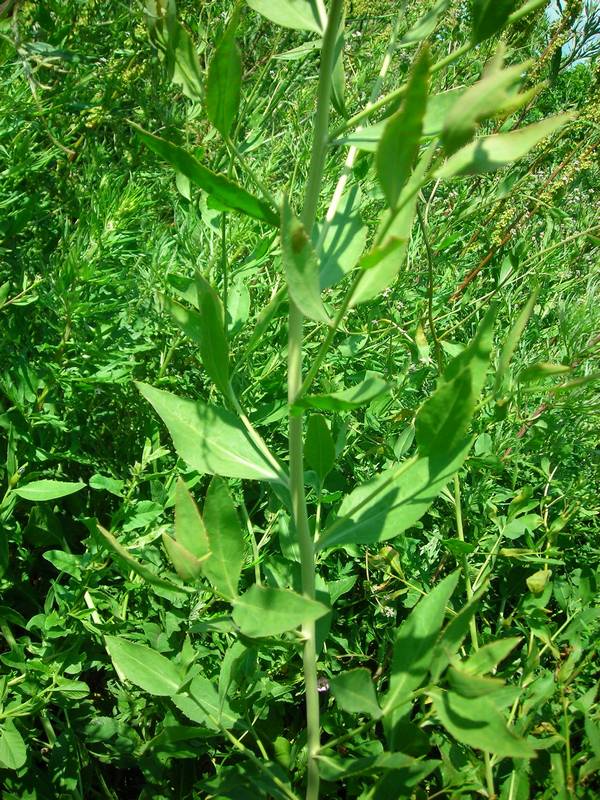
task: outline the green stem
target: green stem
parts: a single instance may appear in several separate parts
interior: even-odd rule
[[[343,10],[343,0],[332,0],[322,47],[317,100],[310,165],[301,217],[302,222],[309,236],[314,225],[319,198],[328,143],[328,129],[332,76],[335,54],[335,42]],[[315,599],[315,559],[314,544],[309,527],[304,482],[303,415],[289,415],[289,479],[293,518],[300,550],[302,590],[305,597]],[[320,746],[319,696],[317,688],[317,659],[315,622],[306,619],[302,626],[304,645],[303,659],[306,705],[307,745],[308,754],[306,800],[317,800],[319,796],[319,775],[317,759]],[[291,407],[297,399],[302,385],[303,315],[290,298],[288,330],[288,400]]]

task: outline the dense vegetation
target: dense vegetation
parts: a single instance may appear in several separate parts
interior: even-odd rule
[[[544,2],[332,0],[329,25],[309,0],[116,2],[94,0],[0,1],[0,680],[0,779],[3,800],[59,798],[441,798],[594,798],[600,794],[598,400],[600,342],[598,185],[600,15],[593,4],[572,0],[547,10]],[[313,131],[316,100],[329,136],[323,152]],[[480,139],[520,128],[528,140]],[[345,192],[323,222],[341,174]]]

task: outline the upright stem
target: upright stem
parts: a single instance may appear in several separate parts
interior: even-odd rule
[[[312,231],[316,215],[327,149],[332,70],[334,65],[335,42],[343,10],[343,0],[332,0],[328,22],[322,45],[316,113],[314,123],[312,149],[301,219],[308,234]],[[289,415],[289,477],[293,518],[300,550],[302,587],[303,594],[311,599],[315,598],[315,560],[314,545],[309,529],[304,482],[303,431],[303,416]],[[317,758],[320,745],[319,696],[317,688],[316,642],[315,622],[306,620],[302,626],[304,645],[303,661],[306,699],[307,743],[308,756],[306,800],[317,800],[319,793],[319,776]],[[302,384],[303,315],[290,297],[289,306],[288,337],[288,400],[291,406],[298,397]]]

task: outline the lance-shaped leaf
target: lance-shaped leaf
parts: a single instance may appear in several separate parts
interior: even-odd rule
[[[242,64],[240,52],[235,39],[235,32],[240,12],[234,12],[233,17],[215,51],[209,63],[206,93],[206,103],[207,115],[210,121],[223,137],[227,138],[238,112],[240,102],[242,75]]]
[[[387,120],[376,154],[376,166],[377,176],[389,206],[392,210],[396,209],[402,191],[411,172],[420,144],[427,101],[430,61],[428,47],[423,47],[416,59],[411,72],[404,101],[400,109]]]
[[[175,494],[175,536],[178,543],[184,547],[199,560],[203,559],[210,551],[208,536],[204,522],[193,498],[183,480],[179,478],[177,482]]]
[[[420,455],[426,456],[447,449],[453,450],[463,441],[475,410],[478,399],[485,382],[493,341],[493,327],[495,316],[495,308],[491,308],[484,317],[473,340],[465,350],[452,360],[439,380],[436,390],[419,409],[415,422],[415,433]]]
[[[509,637],[486,644],[473,653],[461,666],[464,671],[470,674],[477,675],[484,675],[496,668],[499,663],[507,657],[518,644],[522,641],[522,637]]]
[[[253,585],[250,589],[234,601],[233,619],[243,634],[250,637],[274,636],[295,629],[305,622],[314,621],[322,617],[330,611],[326,605],[287,589],[270,588]]]
[[[325,418],[319,414],[311,414],[308,421],[304,452],[307,465],[316,472],[321,483],[332,469],[335,462],[335,444]]]
[[[136,383],[137,387],[163,420],[172,438],[176,452],[191,468],[203,473],[232,477],[264,480],[285,483],[284,479],[262,452],[258,449],[237,417],[223,408],[189,400],[155,388],[143,383]]]
[[[283,260],[289,294],[293,301],[304,315],[313,320],[328,323],[329,319],[321,298],[320,275],[319,261],[311,241],[302,223],[295,217],[286,198],[284,198],[281,213],[281,239]]]
[[[168,534],[163,532],[162,537],[163,544],[170,560],[180,578],[184,581],[194,581],[200,578],[202,574],[202,562],[191,553]],[[207,554],[204,558],[209,558]]]
[[[398,47],[404,47],[415,43],[421,41],[432,34],[441,15],[446,11],[450,4],[450,0],[437,0],[428,10],[403,36],[399,43]]]
[[[305,30],[320,33],[324,32],[316,0],[247,0],[247,4],[253,9],[271,21],[280,26],[297,30]]]
[[[177,171],[185,176],[194,184],[203,190],[224,208],[229,210],[238,211],[252,217],[275,226],[279,225],[278,216],[270,205],[250,193],[224,175],[213,172],[182,148],[160,137],[149,133],[135,125],[134,126],[142,142]]]
[[[374,684],[369,670],[365,668],[358,668],[341,673],[330,681],[331,690],[340,708],[350,713],[365,713],[376,719],[380,717],[382,712],[378,703]]]
[[[179,669],[172,660],[145,645],[132,642],[120,637],[105,636],[106,646],[117,671],[133,684],[156,696],[172,696],[176,694],[183,682],[183,677]]]
[[[478,44],[499,32],[506,24],[510,16],[518,4],[518,0],[471,0],[471,40],[473,44]]]
[[[209,486],[205,501],[203,518],[211,554],[203,564],[203,572],[219,594],[228,599],[237,597],[239,580],[244,560],[244,539],[236,509],[225,481],[218,477],[214,477]]]
[[[442,724],[450,734],[460,742],[476,749],[489,752],[500,757],[510,757],[519,759],[535,757],[536,747],[534,742],[519,737],[508,728],[506,720],[492,699],[485,697],[467,698],[455,693],[438,690],[429,692],[434,709]]]
[[[445,179],[460,175],[478,174],[497,170],[523,157],[537,144],[574,118],[574,114],[567,113],[557,115],[514,131],[477,138],[448,158],[434,174],[435,178]]]
[[[496,396],[498,396],[502,388],[503,381],[514,352],[532,314],[539,294],[539,287],[536,287],[531,294],[519,313],[506,338],[499,356],[494,388]]]
[[[418,688],[425,679],[434,655],[436,642],[444,621],[447,604],[458,583],[460,574],[458,570],[448,576],[423,597],[413,609],[406,620],[398,627],[394,640],[390,681],[390,685],[383,704],[383,713],[387,715],[394,711],[393,717],[397,720],[410,710],[410,697],[411,693]]]
[[[320,261],[320,287],[324,289],[334,285],[344,278],[357,264],[365,248],[368,230],[360,215],[361,192],[357,185],[343,195],[332,219],[328,224],[324,239],[319,249]],[[316,246],[320,239],[322,227],[317,224],[314,229],[313,242]]]
[[[222,728],[229,729],[234,727],[238,721],[238,716],[231,708],[226,698],[221,698],[212,682],[206,677],[202,675],[194,677],[187,689],[171,698],[173,703],[186,717],[195,722],[214,730]]]
[[[295,411],[308,408],[312,408],[327,411],[348,411],[369,403],[374,399],[391,390],[391,385],[377,374],[367,372],[364,379],[350,388],[327,394],[313,395],[304,396],[294,404],[293,409]]]
[[[471,446],[469,441],[453,452],[444,451],[426,457],[410,459],[397,467],[386,471],[356,489],[343,500],[338,513],[338,518],[324,533],[317,545],[318,550],[353,544],[372,544],[394,538],[412,526],[422,517],[445,486],[462,465]]]
[[[359,775],[375,774],[378,778],[376,794],[371,796],[378,798],[387,798],[405,796],[397,794],[399,786],[410,788],[414,787],[442,763],[437,760],[423,760],[415,758],[400,752],[383,752],[375,756],[345,758],[327,753],[317,755],[320,776],[326,781],[347,780]]]
[[[73,482],[59,481],[47,479],[38,480],[30,482],[14,489],[14,493],[23,499],[38,502],[58,499],[78,492],[87,485],[81,482]]]
[[[477,612],[483,595],[487,589],[487,582],[476,591],[471,599],[446,626],[435,647],[435,651],[430,666],[431,679],[434,683],[438,682],[443,672],[450,663],[455,660],[460,646],[469,631],[471,621]]]
[[[366,270],[353,297],[352,305],[367,301],[376,297],[393,282],[404,264],[416,209],[417,195],[424,184],[434,148],[430,146],[420,158],[398,201],[396,212],[386,211],[382,220],[376,237],[381,249],[380,256],[375,265]],[[388,249],[387,244],[396,240],[400,243]]]
[[[343,116],[347,116],[345,104],[345,78],[344,55],[344,43],[345,13],[342,12],[335,44],[334,64],[331,79],[332,83],[331,94],[332,103],[336,111]]]

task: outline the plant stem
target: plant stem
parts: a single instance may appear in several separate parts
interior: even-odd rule
[[[328,22],[322,45],[317,101],[310,164],[301,218],[309,237],[314,225],[320,192],[328,142],[328,131],[332,73],[335,55],[335,42],[343,10],[343,0],[332,0]],[[293,518],[300,550],[302,593],[311,599],[315,598],[315,560],[314,545],[309,528],[304,484],[303,415],[289,415],[289,479]],[[317,688],[316,639],[314,621],[306,620],[301,627],[304,640],[303,662],[306,702],[307,746],[308,754],[306,800],[317,800],[319,793],[319,775],[317,757],[320,745],[319,696]],[[298,397],[302,383],[303,315],[290,298],[288,329],[288,400],[291,407]]]

